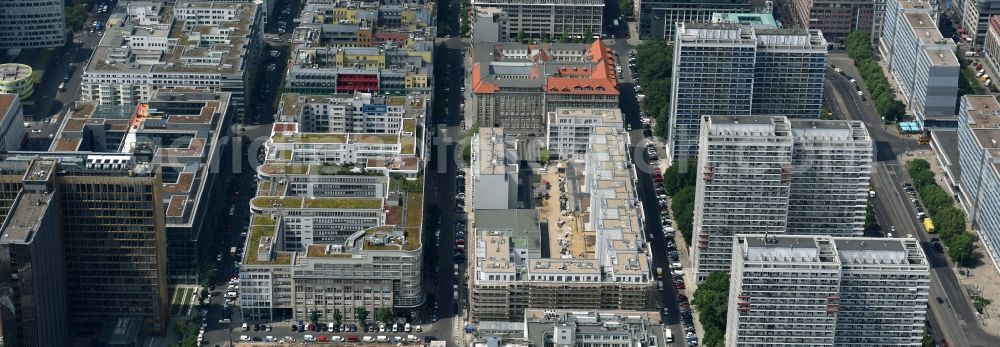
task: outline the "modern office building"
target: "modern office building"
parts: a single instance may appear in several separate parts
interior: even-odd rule
[[[962,96],[959,112],[958,142],[961,196],[959,200],[983,243],[992,264],[1000,271],[1000,165],[1000,113],[1000,103],[990,95]]]
[[[507,38],[512,40],[518,37],[538,39],[548,38],[554,40],[562,37],[573,38],[591,39],[602,32],[603,16],[605,2],[600,0],[575,0],[571,1],[559,0],[540,1],[514,0],[473,0],[472,5],[475,10],[495,8],[505,12],[508,18]]]
[[[0,93],[17,94],[20,100],[25,100],[32,96],[34,91],[34,80],[32,76],[33,70],[30,66],[17,63],[7,63],[5,64],[0,64]]]
[[[0,49],[54,48],[63,46],[66,42],[68,31],[66,27],[65,12],[65,3],[61,0],[9,0],[0,2]]]
[[[601,310],[643,310],[654,285],[645,238],[638,216],[637,202],[627,155],[627,136],[623,131],[610,127],[600,127],[593,136],[590,149],[582,162],[571,162],[559,168],[556,181],[565,186],[565,192],[551,199],[552,203],[566,199],[559,205],[558,213],[540,217],[548,228],[538,228],[536,222],[512,210],[503,218],[482,214],[477,209],[474,234],[468,244],[471,319],[475,321],[523,321],[527,312],[532,309]],[[490,220],[480,225],[479,217]]]
[[[619,91],[612,50],[599,39],[589,45],[556,43],[536,45],[506,42],[500,43],[475,43],[472,48],[473,64],[470,79],[473,97],[472,115],[467,115],[467,122],[476,123],[484,127],[501,127],[506,134],[543,135],[546,130],[547,113],[558,108],[584,108],[617,109]]]
[[[841,121],[790,120],[793,140],[792,165],[792,178],[789,195],[787,230],[789,234],[804,235],[863,236],[866,208],[869,200],[868,191],[872,174],[874,158],[874,143],[862,122]]]
[[[780,116],[763,117],[705,116],[698,160],[699,181],[696,186],[693,231],[696,242],[692,257],[699,281],[712,272],[729,270],[732,250],[732,235],[761,233],[808,235],[862,236],[874,146],[862,122],[807,120],[791,120]]]
[[[622,128],[623,118],[620,109],[556,109],[548,113],[546,147],[549,151],[551,159],[564,160],[583,160],[588,150],[591,137],[599,127],[615,127]]]
[[[133,153],[158,167],[163,173],[161,178],[164,188],[158,195],[166,209],[164,217],[167,238],[168,280],[172,283],[199,284],[199,265],[214,256],[206,246],[209,235],[225,225],[217,223],[213,217],[225,211],[220,208],[228,199],[224,197],[227,187],[217,184],[220,172],[231,172],[231,167],[242,164],[232,159],[229,136],[234,111],[229,93],[211,93],[189,88],[163,88],[153,92],[148,101],[135,105],[102,105],[94,101],[77,101],[68,113],[55,136],[49,150],[53,152]]]
[[[246,318],[256,320],[287,316],[307,321],[314,311],[321,319],[329,322],[337,311],[348,321],[358,321],[356,308],[365,308],[371,313],[380,308],[392,308],[399,314],[407,314],[425,301],[421,273],[423,264],[421,239],[423,215],[422,154],[423,135],[414,131],[423,127],[413,118],[403,118],[392,133],[359,133],[317,132],[300,132],[301,127],[319,127],[292,122],[274,123],[271,138],[265,145],[265,162],[256,170],[260,181],[255,197],[250,201],[251,223],[241,267],[239,307]],[[313,98],[287,94],[277,112],[282,116],[302,120],[301,111],[310,102]],[[426,101],[400,97],[401,115],[423,112]]]
[[[471,145],[471,174],[473,203],[472,207],[476,209],[505,209],[518,207],[519,190],[519,161],[516,157],[516,141],[509,141],[501,128],[482,127],[473,137]]]
[[[925,322],[930,282],[929,265],[917,239],[833,237],[827,236],[796,236],[759,234],[735,236],[727,318],[726,346],[760,346],[791,345],[830,346],[920,346]]]
[[[748,0],[700,0],[696,1],[676,0],[637,0],[633,10],[637,12],[633,14],[638,20],[639,39],[661,39],[669,42],[675,40],[676,23],[709,23],[714,13],[725,13],[740,14],[753,12],[755,6]]]
[[[696,157],[699,129],[702,115],[748,116],[753,115],[781,115],[797,118],[818,118],[822,103],[827,52],[826,41],[820,32],[800,29],[782,29],[771,26],[734,23],[740,16],[723,16],[717,23],[678,23],[674,47],[673,72],[671,87],[670,126],[668,138],[668,158],[671,163],[680,159]],[[772,18],[764,23],[775,23]]]
[[[1000,71],[1000,16],[990,16],[988,24],[986,37],[983,45],[983,49],[981,53],[990,67],[992,71]]]
[[[416,97],[379,95],[370,93],[338,94],[323,96],[310,96],[291,93],[285,93],[279,106],[278,122],[292,122],[301,125],[301,132],[334,133],[398,133],[402,126],[409,133],[415,133],[416,120],[425,117],[424,107],[420,104],[425,99]],[[402,121],[408,118],[406,124]]]
[[[23,107],[19,100],[18,95],[12,94],[0,93],[0,151],[14,151],[19,149],[26,134],[26,128],[24,125]]]
[[[792,161],[793,143],[791,126],[786,117],[744,116],[706,116],[703,120],[698,161],[699,180],[696,186],[693,231],[692,261],[699,280],[716,271],[729,271],[732,252],[733,234],[746,233],[786,232],[790,187],[792,180]]]
[[[884,12],[884,2],[873,0],[787,0],[778,2],[790,11],[792,21],[786,24],[797,27],[820,30],[829,42],[843,42],[847,35],[854,31],[860,31],[871,34],[872,42],[880,36]]]
[[[924,126],[935,126],[940,122],[954,122],[958,91],[958,75],[960,71],[959,61],[954,52],[957,45],[949,38],[944,38],[938,29],[935,14],[935,6],[926,2],[898,0],[887,0],[882,37],[879,41],[879,49],[888,69],[904,97],[909,109]]]
[[[181,0],[173,7],[142,2],[126,4],[126,12],[113,12],[107,22],[106,31],[94,52],[83,74],[81,90],[83,100],[115,105],[131,105],[149,101],[154,90],[169,87],[185,87],[204,92],[225,92],[231,94],[231,102],[237,115],[243,115],[254,88],[261,50],[261,8],[253,2],[203,2]]]
[[[69,340],[69,325],[66,301],[66,269],[64,265],[60,225],[59,207],[51,206],[58,203],[53,187],[42,182],[26,180],[22,182],[0,182],[4,194],[0,198],[0,212],[5,218],[0,227],[0,287],[5,288],[2,294],[4,305],[0,305],[0,331],[5,345],[39,347],[60,345]],[[19,191],[10,188],[19,183],[24,188]],[[10,194],[16,194],[12,200]]]
[[[65,285],[65,307],[69,320],[66,330],[38,332],[52,337],[67,332],[74,336],[86,336],[98,333],[105,322],[123,315],[133,315],[141,318],[144,332],[161,333],[166,330],[168,316],[166,256],[167,241],[164,218],[166,205],[159,199],[165,189],[161,174],[148,158],[132,153],[110,154],[34,152],[20,152],[7,155],[0,163],[0,198],[16,197],[18,203],[5,210],[5,231],[15,230],[19,225],[33,224],[38,229],[30,247],[41,247],[51,231],[57,231],[61,240],[61,247],[46,247],[45,252],[62,249],[62,253],[22,254],[17,257],[31,257],[31,263],[0,262],[4,265],[32,266],[35,270],[65,268],[65,281],[60,283],[56,274],[37,274],[33,281],[45,280],[44,285],[35,287],[36,295],[55,294],[58,288],[39,287]],[[15,315],[22,327],[10,333],[41,339],[46,338],[30,333],[32,318],[19,312]],[[38,318],[57,317],[58,311],[46,305],[35,308]],[[25,215],[40,218],[38,222],[22,222]],[[22,297],[18,305],[29,305],[30,298]],[[58,267],[50,262],[54,260],[62,262]],[[46,198],[40,191],[53,195]],[[45,308],[48,312],[36,311]]]
[[[961,27],[970,40],[977,44],[981,44],[985,41],[988,30],[990,18],[995,15],[1000,15],[1000,1],[994,0],[966,0],[962,1],[961,16]]]

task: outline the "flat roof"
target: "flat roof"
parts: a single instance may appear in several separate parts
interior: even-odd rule
[[[992,95],[963,95],[964,102],[961,103],[965,108],[959,111],[968,114],[969,128],[996,128],[1000,123],[1000,102]]]
[[[22,190],[17,200],[17,204],[11,207],[11,209],[4,224],[3,233],[0,237],[0,243],[5,244],[23,244],[30,243],[33,238],[35,232],[39,231],[44,216],[51,203],[53,198],[52,194],[28,192]]]

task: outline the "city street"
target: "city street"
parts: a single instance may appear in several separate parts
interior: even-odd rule
[[[928,318],[938,338],[944,338],[953,346],[1000,346],[1000,339],[984,332],[978,324],[975,311],[950,268],[951,264],[944,254],[936,253],[929,244],[929,238],[916,217],[914,208],[902,188],[902,184],[910,181],[904,166],[908,151],[928,147],[886,130],[873,105],[869,102],[862,101],[850,81],[828,68],[825,97],[834,116],[842,116],[849,120],[860,120],[865,123],[875,144],[876,160],[872,182],[876,195],[874,202],[875,215],[884,235],[894,226],[897,230],[893,237],[905,237],[912,235],[920,240],[931,266],[930,314]],[[856,79],[861,78],[848,59],[841,57],[837,59],[831,54],[831,62]],[[944,299],[943,305],[936,302],[937,296]]]

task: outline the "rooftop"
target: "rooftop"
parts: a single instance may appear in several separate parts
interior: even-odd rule
[[[495,93],[505,88],[530,89],[552,94],[595,95],[618,95],[617,76],[615,72],[615,64],[612,52],[601,40],[595,40],[591,45],[564,44],[558,43],[538,45],[527,45],[509,42],[499,43],[474,43],[473,48],[474,60],[471,79],[474,93]]]
[[[966,95],[962,97],[963,101],[961,105],[965,108],[959,111],[962,113],[968,113],[969,128],[997,128],[1000,123],[1000,103],[993,95]]]
[[[0,244],[27,244],[31,242],[35,233],[39,231],[44,216],[53,198],[51,194],[22,191],[17,198],[16,204],[12,206],[7,218],[2,226],[2,236],[0,236]]]
[[[251,205],[256,208],[263,209],[279,209],[283,208],[290,209],[297,209],[301,208],[310,209],[381,209],[383,203],[381,199],[361,198],[348,198],[316,197],[287,196],[283,197],[256,197],[251,200]]]
[[[87,72],[105,72],[112,71],[138,73],[175,72],[209,74],[225,74],[240,73],[243,66],[244,52],[248,46],[251,33],[259,23],[254,23],[257,6],[254,2],[228,2],[180,1],[172,10],[168,9],[161,19],[153,23],[142,23],[141,20],[149,20],[149,16],[131,18],[127,12],[114,12],[107,21],[107,30],[94,51],[93,57],[87,67]],[[162,41],[168,43],[163,47],[144,43]]]

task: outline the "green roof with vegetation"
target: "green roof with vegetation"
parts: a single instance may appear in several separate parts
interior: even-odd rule
[[[255,215],[252,219],[247,247],[245,253],[244,262],[251,265],[260,264],[289,264],[291,261],[291,252],[275,252],[276,254],[271,261],[259,261],[257,258],[258,249],[261,242],[264,237],[276,237],[276,233],[277,227],[275,221],[269,217],[260,215]]]
[[[258,208],[318,208],[341,209],[380,209],[382,206],[382,200],[369,198],[317,198],[295,197],[258,197],[251,200],[251,203]]]

